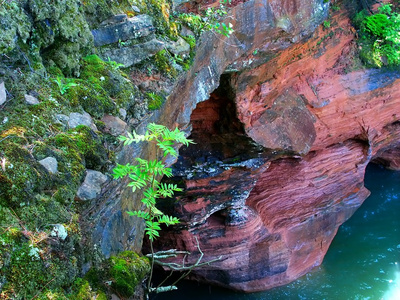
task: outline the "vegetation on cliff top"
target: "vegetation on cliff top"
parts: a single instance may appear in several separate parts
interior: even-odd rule
[[[378,12],[369,16],[365,10],[358,13],[355,19],[356,26],[358,26],[360,30],[360,37],[359,41],[360,49],[360,55],[363,61],[368,65],[373,67],[392,66],[396,66],[400,64],[400,15],[396,12],[392,10],[392,4],[385,4],[378,8]]]

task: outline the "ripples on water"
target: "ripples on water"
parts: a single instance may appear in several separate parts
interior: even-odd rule
[[[240,300],[289,299],[309,300],[313,299],[340,300],[350,299],[361,300],[400,300],[400,172],[388,171],[378,166],[370,165],[367,170],[365,181],[366,187],[371,191],[371,195],[349,220],[339,228],[338,232],[326,256],[322,265],[293,283],[264,292],[249,294],[243,294],[208,286],[200,286],[194,283],[185,283],[179,287],[179,291],[153,297],[154,300],[175,299],[206,300]]]

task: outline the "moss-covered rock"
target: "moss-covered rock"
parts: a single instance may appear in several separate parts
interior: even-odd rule
[[[80,212],[84,204],[77,204],[75,200],[76,193],[84,178],[86,168],[98,170],[104,173],[109,171],[115,159],[113,148],[117,143],[115,138],[102,132],[105,127],[100,120],[104,114],[116,115],[121,111],[125,121],[137,125],[147,113],[147,100],[152,100],[148,93],[139,91],[133,82],[131,70],[112,61],[104,61],[94,54],[91,30],[113,14],[124,13],[131,17],[139,13],[147,13],[157,20],[157,37],[164,41],[176,39],[178,29],[170,14],[171,1],[120,0],[116,1],[48,0],[0,0],[0,82],[4,81],[7,92],[7,100],[0,113],[0,299],[105,299],[105,292],[116,292],[124,296],[132,295],[149,270],[148,260],[130,252],[125,252],[108,260],[101,268],[104,272],[97,284],[87,276],[84,280],[76,280],[77,276],[84,276],[81,272],[84,263],[101,264],[97,251],[86,244],[84,250],[81,244]],[[178,73],[174,66],[179,63],[170,53],[162,52],[156,58],[148,59],[139,72],[164,72],[169,81],[157,80],[164,86],[172,87],[174,78]],[[85,112],[90,114],[99,132],[83,125],[70,129],[68,119],[72,112]],[[37,161],[50,157],[57,160],[57,172],[50,172]],[[65,240],[51,234],[55,224],[64,227],[67,233]],[[165,93],[157,91],[157,95],[150,104],[157,108],[162,104]],[[38,99],[39,104],[29,105],[24,101],[26,93]],[[134,82],[139,85],[143,78],[139,77]],[[104,281],[112,282],[111,286],[103,285]],[[146,92],[154,91],[158,88],[149,88]]]
[[[137,88],[133,85],[124,73],[119,70],[119,65],[113,61],[105,62],[96,55],[91,55],[84,58],[82,62],[82,71],[79,78],[74,81],[77,85],[67,90],[66,97],[72,107],[81,107],[88,113],[97,118],[101,118],[105,113],[112,114],[117,114],[117,108],[123,108],[128,109],[136,104],[136,99],[138,92]]]
[[[23,210],[17,209],[13,210],[0,206],[0,223],[1,227],[0,234],[0,278],[4,278],[0,281],[1,295],[2,299],[30,299],[33,297],[39,297],[47,291],[71,284],[79,271],[77,261],[71,253],[76,252],[77,242],[80,238],[76,233],[70,231],[68,237],[63,241],[51,236],[51,230],[52,226],[48,222],[51,220],[57,222],[63,220],[68,222],[67,211],[64,217],[58,218],[57,214],[60,210],[55,207],[47,207],[40,210],[40,204],[30,207],[36,210],[31,212],[31,219],[36,218],[34,222],[27,218]],[[53,216],[47,218],[46,214]],[[37,228],[33,227],[38,224]]]
[[[67,75],[79,75],[79,62],[82,57],[90,52],[93,46],[93,38],[86,20],[84,12],[78,1],[72,0],[58,0],[54,1],[44,0],[30,0],[28,3],[36,30],[34,37],[31,43],[35,43],[42,51],[42,55],[46,63],[53,62]]]
[[[4,156],[4,168],[0,177],[0,198],[3,205],[9,204],[13,207],[24,205],[33,201],[32,196],[42,191],[52,185],[48,172],[37,162],[29,151],[13,141],[7,141],[9,142],[0,144],[0,152],[2,152]]]
[[[172,12],[171,9],[171,1],[167,0],[147,0],[148,8],[148,13],[153,16],[154,24],[157,30],[157,33],[168,36],[169,38],[176,39],[178,35],[178,24],[173,21],[171,17]]]
[[[78,278],[77,278],[74,283],[73,288],[73,293],[68,296],[68,299],[73,300],[90,300],[94,299],[101,300],[106,300],[107,298],[104,292],[100,290],[95,290],[86,279]]]
[[[109,273],[112,279],[112,288],[116,290],[120,294],[124,296],[129,297],[133,295],[138,284],[140,284],[150,270],[149,260],[145,257],[140,257],[135,253],[131,251],[124,251],[118,255],[110,258],[109,264]]]
[[[19,4],[19,2],[14,0],[15,1],[2,1],[0,8],[0,16],[1,20],[0,25],[0,53],[8,53],[17,46],[17,38],[19,38],[25,43],[29,37],[32,26],[29,20],[28,16],[23,9]]]

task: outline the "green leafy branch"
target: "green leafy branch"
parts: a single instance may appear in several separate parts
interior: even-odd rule
[[[153,246],[153,242],[159,235],[161,228],[161,224],[170,225],[179,224],[179,219],[175,217],[166,215],[156,207],[157,198],[168,198],[173,196],[175,192],[183,191],[174,184],[161,183],[158,179],[164,176],[171,177],[172,173],[171,169],[167,167],[157,152],[155,160],[147,160],[140,158],[135,158],[136,164],[117,165],[113,171],[113,178],[118,179],[128,176],[130,180],[128,186],[132,188],[132,191],[143,190],[143,198],[141,199],[144,209],[137,211],[127,211],[129,215],[138,217],[144,219],[146,227],[145,234],[149,237],[151,250],[151,254],[154,255]],[[193,142],[186,138],[185,134],[177,128],[171,131],[165,126],[152,123],[147,126],[146,133],[142,135],[133,131],[132,135],[128,132],[127,136],[120,136],[119,138],[126,147],[133,143],[148,142],[155,143],[158,149],[162,154],[162,158],[170,155],[174,157],[179,156],[175,148],[177,144],[183,144],[187,146]],[[151,282],[154,263],[154,258],[152,264],[151,271],[148,282],[148,290],[151,291]]]

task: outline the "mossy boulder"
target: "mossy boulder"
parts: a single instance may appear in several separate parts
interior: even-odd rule
[[[79,1],[71,0],[57,0],[53,1],[45,0],[32,0],[28,2],[34,25],[36,29],[31,44],[34,43],[41,50],[43,58],[47,64],[53,62],[68,75],[79,75],[80,59],[91,51],[93,47],[93,37],[86,21],[84,12]]]
[[[66,155],[75,158],[80,157],[83,165],[87,168],[97,170],[101,170],[106,165],[108,158],[106,150],[102,144],[102,140],[98,134],[85,125],[80,125],[64,133],[61,133],[49,139],[50,144],[54,145],[58,149],[62,150]]]
[[[145,277],[150,271],[150,267],[149,260],[145,257],[141,257],[132,251],[125,251],[116,256],[112,256],[109,261],[109,273],[112,279],[112,288],[116,291],[123,296],[128,297],[132,296],[135,292],[137,285],[141,283]]]
[[[0,152],[2,152],[4,156],[4,168],[0,175],[0,199],[0,203],[11,205],[12,207],[19,206],[32,201],[32,196],[52,186],[49,174],[42,165],[37,162],[27,148],[22,147],[18,144],[10,140],[9,142],[0,144]]]
[[[6,207],[0,206],[0,224],[2,229],[0,233],[0,287],[2,291],[1,296],[5,299],[30,299],[33,297],[38,297],[50,290],[56,290],[61,286],[66,286],[71,284],[79,271],[77,260],[71,253],[76,251],[80,237],[72,231],[69,231],[69,235],[65,241],[61,241],[51,236],[51,227],[48,222],[53,221],[58,222],[63,220],[67,222],[72,219],[70,214],[69,216],[57,217],[57,212],[61,211],[55,207],[47,206],[38,214],[41,204],[29,207],[35,209],[35,212],[31,211],[31,219],[27,218],[23,210],[18,209],[12,210]],[[49,218],[48,214],[54,216]],[[35,218],[34,222],[30,221]]]
[[[32,26],[27,15],[17,1],[3,1],[0,7],[0,16],[1,20],[0,25],[0,53],[7,53],[16,47],[17,43],[16,42],[18,36],[25,43],[29,37]]]
[[[73,300],[90,300],[94,299],[99,300],[107,300],[106,294],[103,291],[99,290],[95,290],[91,285],[86,279],[78,278],[74,281],[73,288],[73,293],[69,295],[68,299]]]
[[[130,109],[136,105],[138,92],[137,88],[133,85],[125,74],[119,70],[119,65],[113,61],[106,62],[102,60],[96,55],[91,55],[86,57],[82,61],[82,71],[79,78],[74,80],[77,85],[67,91],[65,99],[68,99],[69,103],[72,107],[81,107],[88,113],[97,118],[101,118],[105,113],[110,114],[117,114],[118,108]]]

